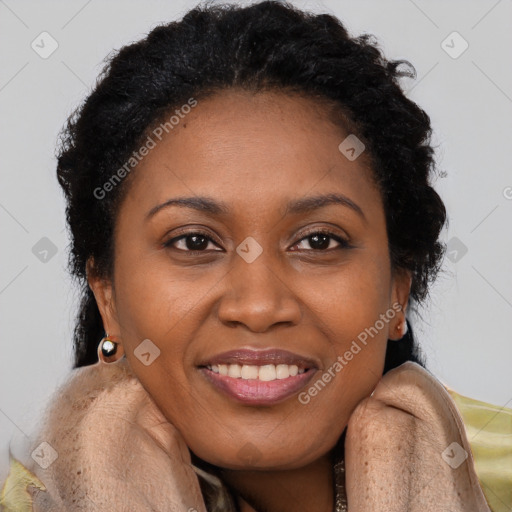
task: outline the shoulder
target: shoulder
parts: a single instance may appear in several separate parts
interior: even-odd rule
[[[492,512],[509,512],[512,508],[512,409],[491,404],[464,396],[447,387],[446,388],[461,414],[475,462],[475,468],[483,490]]]

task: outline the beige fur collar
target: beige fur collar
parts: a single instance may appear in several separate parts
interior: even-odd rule
[[[34,462],[29,469],[45,484],[46,492],[38,491],[34,497],[34,512],[101,511],[159,511],[206,512],[197,476],[191,464],[189,450],[174,427],[166,420],[123,359],[116,364],[97,364],[74,370],[68,380],[54,396],[36,445],[43,443],[41,457],[44,467],[52,457],[55,449],[57,458],[45,469]]]
[[[197,475],[207,476],[192,465],[189,450],[176,428],[167,421],[131,370],[125,358],[114,364],[97,364],[73,370],[65,383],[55,393],[33,446],[36,460],[22,461],[31,474],[21,466],[21,477],[6,492],[23,502],[28,487],[32,490],[34,512],[100,511],[175,512],[207,512]],[[453,512],[490,512],[478,481],[462,418],[454,402],[442,384],[417,364],[409,362],[389,372],[383,377],[370,397],[362,401],[352,415],[348,425],[345,459],[348,468],[346,485],[351,512],[359,512],[384,508],[398,512],[417,512],[444,508]],[[454,470],[441,456],[454,442],[466,451],[467,461]],[[32,506],[11,506],[3,502],[5,512],[32,512]],[[401,448],[408,440],[416,455],[404,459]],[[369,477],[365,460],[371,460],[373,472]],[[220,504],[215,510],[228,511],[228,505]],[[415,428],[406,428],[412,421]]]

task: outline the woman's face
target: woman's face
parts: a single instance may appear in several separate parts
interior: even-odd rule
[[[227,91],[200,102],[161,139],[138,166],[130,180],[128,193],[120,207],[115,233],[115,268],[112,283],[90,278],[108,333],[119,335],[131,367],[164,415],[178,428],[191,450],[204,460],[224,468],[298,468],[326,454],[335,445],[357,403],[370,394],[382,375],[387,339],[396,337],[396,328],[404,321],[396,303],[406,304],[411,280],[391,274],[383,201],[370,176],[365,153],[351,161],[337,148],[349,134],[330,123],[326,109],[312,100],[276,93]],[[312,200],[327,195],[331,200]],[[189,200],[172,204],[177,198]]]

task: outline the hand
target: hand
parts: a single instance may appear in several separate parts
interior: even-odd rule
[[[206,512],[197,477],[190,463],[190,454],[182,437],[174,426],[168,422],[137,379],[132,376],[123,362],[115,365],[93,365],[77,370],[65,389],[59,392],[40,439],[48,442],[58,452],[58,458],[46,469],[37,468],[33,469],[48,491],[38,493],[34,501],[34,511],[39,512],[66,512],[71,510],[92,511],[104,510],[152,512],[157,510],[161,512],[187,511]]]
[[[460,415],[447,391],[434,377],[416,363],[408,362],[387,373],[379,382],[371,396],[359,403],[348,422],[345,445],[346,488],[349,512],[364,512],[382,510],[389,512],[490,512],[474,469],[473,459]],[[446,452],[445,459],[453,458],[453,464],[446,463],[441,454],[454,442],[461,447]],[[462,463],[458,454],[466,455],[462,450],[467,451],[467,458]]]

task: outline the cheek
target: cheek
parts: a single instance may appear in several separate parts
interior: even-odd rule
[[[338,438],[347,424],[350,416],[360,401],[369,396],[382,376],[387,343],[387,334],[383,331],[371,329],[379,318],[379,311],[376,307],[372,315],[368,308],[367,302],[361,313],[354,308],[352,317],[349,312],[340,316],[337,324],[330,326],[339,333],[343,333],[331,347],[332,356],[328,358],[325,366],[299,395],[298,399],[315,432],[314,439],[318,440],[311,449],[328,449]],[[280,433],[286,436],[286,429]]]
[[[125,257],[116,261],[115,282],[116,297],[115,297],[117,317],[122,331],[123,342],[133,348],[144,339],[148,338],[152,340],[162,349],[179,352],[182,347],[178,340],[182,321],[199,300],[199,292],[193,282],[181,280],[178,272],[170,272],[168,263],[162,254],[146,254],[138,256],[135,252],[124,251]]]
[[[397,313],[390,303],[391,291],[391,273],[387,253],[378,246],[371,250],[366,250],[354,255],[349,264],[330,274],[324,276],[315,288],[309,287],[305,299],[318,320],[318,326],[331,341],[332,346],[331,355],[332,360],[351,349],[352,341],[359,341],[359,345],[365,348],[359,351],[356,346],[352,350],[354,355],[346,354],[350,361],[368,358],[372,360],[384,351],[390,328],[390,322]],[[356,362],[350,366],[358,366]]]
[[[350,268],[340,274],[337,279],[324,284],[316,300],[320,326],[331,341],[328,357],[324,361],[323,370],[300,398],[302,403],[311,410],[311,415],[324,416],[324,426],[335,424],[345,424],[350,414],[358,403],[372,392],[382,375],[391,320],[396,316],[396,310],[390,306],[390,297],[391,275],[389,268],[389,261],[385,252],[375,251],[374,257],[354,261]]]
[[[187,340],[181,334],[180,322],[188,305],[187,294],[163,272],[160,266],[153,264],[147,259],[142,265],[138,259],[130,254],[131,258],[120,258],[116,261],[115,276],[115,293],[116,313],[120,329],[120,334],[128,361],[141,382],[148,391],[153,396],[168,390],[170,381],[178,384],[184,380],[183,362],[187,344]]]
[[[203,399],[191,384],[191,373],[194,367],[194,355],[198,352],[193,340],[206,337],[200,332],[208,311],[208,299],[205,291],[213,288],[218,279],[212,272],[190,277],[190,273],[170,272],[168,262],[162,252],[156,257],[147,254],[144,262],[131,252],[129,258],[120,258],[116,265],[115,281],[117,318],[120,326],[120,335],[124,345],[127,358],[136,376],[167,418],[181,430],[186,431],[191,424],[201,425],[205,423],[204,419],[205,413]],[[212,424],[210,419],[205,424]]]

